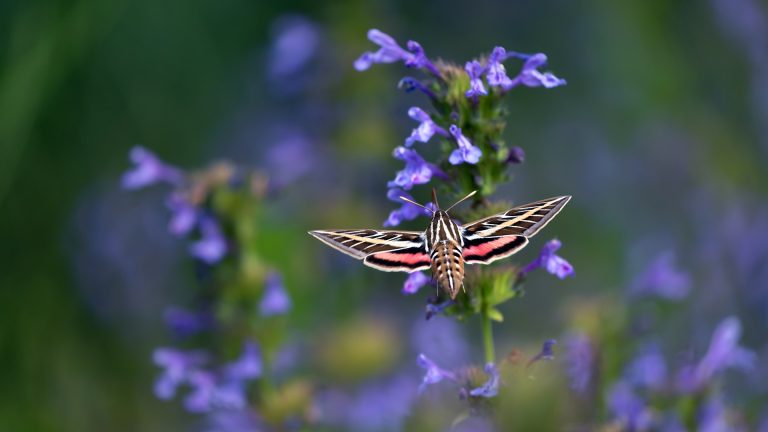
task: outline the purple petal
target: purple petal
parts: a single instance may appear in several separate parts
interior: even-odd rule
[[[429,385],[437,383],[445,379],[456,381],[456,377],[454,373],[441,368],[433,361],[423,354],[419,354],[417,358],[417,364],[422,368],[427,370],[419,388],[419,393],[423,392],[426,388]]]
[[[262,298],[259,304],[259,311],[261,315],[266,317],[276,315],[283,314],[289,311],[292,305],[291,300],[286,291],[283,285],[281,276],[277,272],[272,272],[267,277],[265,288]]]
[[[532,358],[528,363],[527,366],[529,366],[541,360],[553,360],[554,358],[553,346],[557,343],[555,339],[549,339],[544,342],[541,349],[539,353]]]
[[[244,343],[242,355],[236,361],[229,364],[225,367],[225,374],[228,380],[237,381],[250,380],[261,376],[263,367],[259,347],[254,343],[249,341]]]
[[[181,337],[187,337],[198,333],[203,330],[213,327],[213,318],[209,312],[205,311],[191,311],[178,307],[173,306],[166,309],[164,315],[166,323],[173,331],[177,335]]]
[[[488,381],[480,387],[470,390],[470,395],[476,397],[483,397],[488,398],[495,397],[498,393],[500,378],[499,372],[494,364],[489,362],[484,366],[484,371],[489,377]]]
[[[195,257],[209,264],[214,264],[221,260],[225,255],[227,251],[226,241],[217,222],[212,217],[208,217],[201,220],[200,225],[201,235],[201,239],[193,243],[190,247],[190,253]]]
[[[182,174],[178,169],[165,164],[153,153],[140,146],[137,146],[131,149],[129,157],[135,166],[124,174],[121,181],[123,188],[131,190],[140,188],[160,182],[165,182],[173,184],[179,184],[182,179]]]
[[[657,257],[646,270],[631,283],[629,289],[630,294],[640,296],[655,296],[663,299],[672,300],[683,300],[688,294],[691,287],[691,279],[688,274],[676,268],[675,263],[675,255],[671,252],[664,252]]]
[[[169,230],[173,235],[180,236],[187,235],[196,225],[198,217],[198,208],[188,202],[184,196],[178,193],[172,193],[169,197],[166,204],[172,213],[171,219],[169,223]]]
[[[420,270],[416,272],[410,273],[403,286],[402,291],[405,294],[413,294],[417,293],[420,288],[428,283],[432,279]]]
[[[567,366],[567,373],[570,383],[572,389],[578,393],[583,394],[588,390],[592,382],[596,365],[596,354],[589,337],[581,333],[574,333],[567,337],[565,343],[565,352],[564,356]]]

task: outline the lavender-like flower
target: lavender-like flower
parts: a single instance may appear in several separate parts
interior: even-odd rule
[[[465,163],[476,164],[479,160],[483,152],[479,148],[474,146],[462,133],[460,128],[455,125],[451,125],[449,129],[450,132],[457,142],[459,148],[453,151],[449,157],[449,162],[454,165]]]
[[[420,271],[416,272],[410,273],[403,286],[402,291],[405,294],[414,294],[418,292],[420,288],[428,283],[432,279],[427,275]]]
[[[154,153],[140,146],[136,146],[131,149],[129,157],[135,165],[133,169],[124,174],[121,181],[123,188],[131,190],[145,187],[160,182],[164,182],[172,184],[179,184],[183,177],[180,171],[176,168],[166,164],[159,159]]]
[[[265,288],[259,306],[259,311],[261,315],[266,317],[283,314],[287,312],[291,309],[292,303],[290,298],[283,285],[282,278],[278,272],[271,272],[266,279]]]
[[[170,307],[165,310],[164,318],[167,324],[175,334],[181,337],[187,337],[198,333],[203,330],[213,327],[213,316],[207,311],[191,311],[178,307]]]
[[[634,393],[630,385],[622,381],[613,385],[608,395],[608,407],[614,417],[621,423],[624,428],[623,430],[638,431],[648,430],[652,426],[654,419],[653,413],[647,408],[645,402]]]
[[[539,257],[524,267],[520,272],[522,276],[538,268],[543,268],[548,272],[556,276],[561,279],[571,276],[575,273],[572,265],[563,258],[554,253],[561,248],[562,244],[558,239],[553,239],[546,243],[541,250]]]
[[[709,382],[715,374],[729,368],[750,369],[754,366],[756,359],[755,353],[738,345],[738,341],[741,334],[741,324],[738,318],[732,316],[723,320],[714,331],[708,351],[697,365],[683,368],[679,373],[677,379],[678,387],[685,392],[695,392]]]
[[[193,205],[179,192],[172,192],[169,196],[166,202],[167,207],[170,209],[172,214],[169,223],[169,232],[174,235],[181,237],[187,235],[196,226],[198,219],[199,209]]]
[[[527,366],[530,366],[535,363],[541,360],[552,360],[556,357],[554,357],[553,347],[556,343],[556,339],[549,339],[544,342],[541,349],[539,353],[529,360]]]
[[[428,385],[435,384],[445,379],[448,379],[452,381],[456,381],[456,375],[452,372],[441,368],[433,361],[423,354],[419,354],[417,358],[417,364],[426,371],[419,389],[420,393],[424,391]]]
[[[179,385],[183,383],[188,379],[192,372],[206,363],[208,359],[208,355],[201,351],[183,351],[171,348],[157,348],[153,354],[154,363],[164,369],[162,373],[155,383],[154,391],[156,396],[161,399],[165,400],[173,398]]]
[[[564,356],[567,366],[567,373],[570,383],[571,388],[578,393],[585,393],[591,385],[596,364],[596,354],[593,346],[588,336],[582,333],[573,333],[566,338],[565,345],[565,352]]]
[[[245,392],[241,383],[233,381],[220,381],[219,378],[212,373],[202,370],[196,370],[190,376],[187,383],[191,386],[191,391],[184,399],[184,405],[188,412],[197,413],[209,412],[218,409],[237,410],[245,408],[247,404]]]
[[[208,264],[215,264],[223,258],[227,251],[226,240],[217,221],[213,217],[209,216],[203,218],[200,222],[200,226],[201,238],[190,246],[190,254]]]
[[[414,150],[400,146],[393,151],[393,156],[405,162],[405,168],[397,173],[395,179],[387,184],[389,188],[399,187],[406,190],[410,190],[415,185],[428,183],[434,174],[442,173],[436,166],[427,162]]]
[[[662,390],[667,380],[667,369],[666,362],[659,348],[656,344],[652,344],[645,347],[639,356],[634,359],[627,367],[626,374],[628,381],[634,385],[654,390]]]
[[[469,395],[476,397],[482,397],[489,398],[494,397],[498,394],[498,390],[500,381],[500,376],[498,370],[494,364],[489,362],[484,366],[484,371],[489,377],[488,381],[480,387],[470,390]]]
[[[502,47],[495,47],[489,57],[486,69],[486,75],[489,85],[493,87],[500,87],[506,90],[512,87],[512,80],[507,76],[505,67],[504,67],[503,63],[507,58],[506,50]]]
[[[658,256],[652,263],[630,286],[629,290],[630,294],[638,296],[654,296],[668,300],[682,300],[688,295],[691,285],[691,279],[688,274],[676,268],[674,254],[669,251]]]
[[[435,133],[445,136],[449,136],[447,132],[433,121],[428,113],[417,107],[411,107],[408,112],[409,117],[420,122],[419,126],[413,130],[410,136],[405,141],[405,147],[411,147],[416,141],[425,143],[429,141]]]
[[[362,54],[354,63],[355,69],[359,71],[365,71],[372,65],[378,63],[391,63],[399,61],[403,61],[406,66],[414,68],[424,68],[436,75],[440,75],[437,69],[426,56],[422,47],[416,41],[409,41],[407,45],[410,52],[400,47],[392,37],[376,29],[371,29],[368,33],[368,40],[380,46],[379,50],[372,52],[369,51]]]
[[[513,87],[520,84],[530,87],[537,87],[542,86],[546,88],[551,88],[566,84],[566,80],[558,78],[550,72],[542,73],[537,69],[546,64],[547,58],[545,54],[541,53],[537,53],[529,57],[525,62],[518,76],[513,79],[511,85],[505,89]]]
[[[426,204],[426,209],[403,200],[399,197],[404,197],[413,200],[412,196],[406,192],[398,188],[388,189],[387,196],[390,200],[401,204],[401,208],[391,211],[388,218],[384,223],[384,227],[398,226],[402,222],[408,220],[412,220],[420,216],[430,216],[435,209],[434,204],[430,203]]]
[[[243,347],[243,351],[240,357],[233,362],[225,366],[224,374],[227,379],[233,381],[242,381],[254,379],[260,377],[263,369],[261,356],[259,348],[257,344],[251,341],[246,341]]]
[[[485,69],[478,61],[475,60],[467,62],[465,66],[465,70],[470,78],[470,89],[464,94],[471,99],[475,99],[481,95],[487,95],[487,91],[484,86],[482,79],[482,74],[484,73]]]

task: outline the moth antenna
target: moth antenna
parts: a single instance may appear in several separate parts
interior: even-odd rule
[[[455,203],[449,207],[446,211],[447,212],[448,212],[457,205],[471,197],[476,194],[477,190],[473,191],[466,196]]]
[[[432,201],[437,209],[439,210],[440,208],[437,199],[436,193],[436,189],[434,187],[432,190]]]
[[[429,211],[434,213],[433,210],[408,198],[404,196],[400,196],[399,198],[404,201],[408,202],[423,208]]]

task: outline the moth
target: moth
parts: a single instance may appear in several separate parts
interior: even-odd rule
[[[527,245],[530,237],[534,236],[555,217],[570,200],[571,196],[562,196],[550,198],[515,207],[505,212],[462,225],[453,221],[447,212],[476,193],[471,193],[445,210],[440,210],[434,189],[432,199],[435,207],[430,224],[424,232],[367,229],[349,230],[315,230],[308,233],[326,244],[361,261],[366,265],[387,272],[403,271],[409,273],[429,269],[438,285],[454,300],[463,285],[465,264],[487,264],[512,255]],[[404,197],[400,198],[426,209],[428,208]]]

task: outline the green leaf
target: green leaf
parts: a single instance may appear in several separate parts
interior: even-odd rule
[[[491,307],[487,309],[486,313],[489,318],[494,321],[499,322],[503,322],[504,318],[502,314],[498,309]]]

